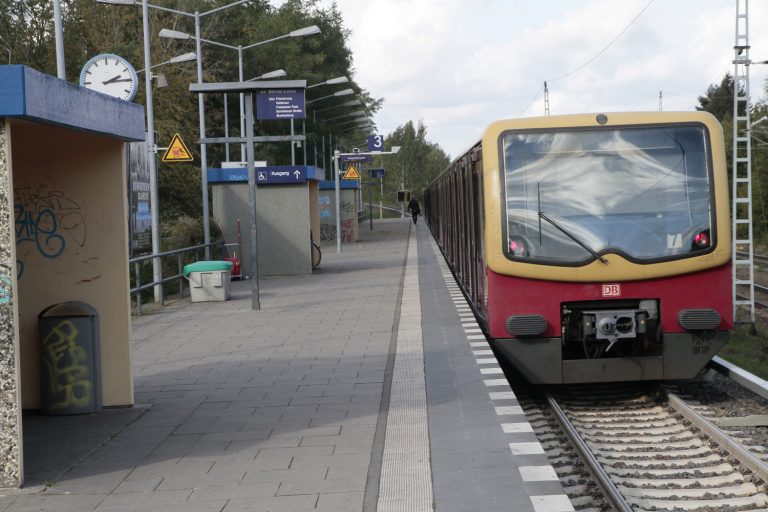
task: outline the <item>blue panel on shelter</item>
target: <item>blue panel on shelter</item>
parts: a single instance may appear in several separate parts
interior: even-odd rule
[[[278,166],[256,167],[256,183],[260,185],[283,184],[298,184],[305,183],[310,180],[319,180],[324,178],[325,174],[323,169],[312,166],[307,166],[297,165],[295,166]],[[208,168],[208,183],[248,183],[247,168]]]
[[[13,117],[85,131],[130,141],[140,141],[145,139],[144,110],[142,106],[114,98],[79,86],[21,65],[0,66],[0,117]]]
[[[24,66],[18,65],[13,65],[9,66],[0,66],[0,116],[6,116],[11,117],[24,115]]]
[[[340,189],[360,189],[360,180],[340,180]],[[321,181],[319,185],[319,190],[335,190],[335,181]]]

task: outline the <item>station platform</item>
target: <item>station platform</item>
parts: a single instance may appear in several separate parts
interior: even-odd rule
[[[337,254],[334,246],[324,246],[322,266],[311,276],[271,277],[260,281],[260,311],[251,311],[251,281],[234,282],[229,302],[192,303],[186,298],[132,321],[135,408],[106,409],[95,415],[48,417],[30,414],[24,417],[25,486],[19,490],[2,490],[0,511],[280,511],[404,511],[498,511],[565,512],[573,509],[461,293],[424,223],[414,226],[409,219],[375,220],[373,231],[361,225],[361,240]]]

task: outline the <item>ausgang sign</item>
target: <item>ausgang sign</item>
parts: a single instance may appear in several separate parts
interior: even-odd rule
[[[294,88],[296,89],[269,89],[257,92],[256,99],[257,119],[262,120],[291,119],[305,119],[305,89]]]

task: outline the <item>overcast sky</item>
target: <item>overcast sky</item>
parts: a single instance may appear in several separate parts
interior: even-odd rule
[[[736,0],[336,0],[347,27],[352,30],[350,46],[354,56],[355,80],[385,103],[374,119],[382,135],[409,121],[422,119],[428,130],[428,138],[454,157],[479,139],[484,128],[495,119],[544,115],[543,82],[548,82],[551,114],[622,111],[658,110],[661,90],[663,110],[692,110],[709,84],[718,83],[726,72],[733,73]],[[751,60],[768,60],[768,1],[751,0],[749,16]],[[751,66],[751,98],[761,99],[768,65]]]

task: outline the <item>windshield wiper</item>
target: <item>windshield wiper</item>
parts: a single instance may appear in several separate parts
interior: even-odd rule
[[[573,234],[554,220],[541,210],[539,210],[538,213],[539,219],[543,219],[567,236],[572,240],[591,254],[597,260],[604,264],[608,264],[608,260],[601,256],[594,250],[579,239]]]

